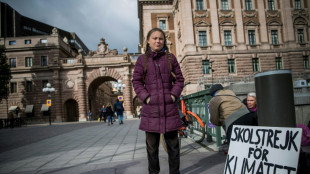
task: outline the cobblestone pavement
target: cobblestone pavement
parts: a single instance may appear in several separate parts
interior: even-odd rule
[[[117,173],[136,174],[143,174],[148,173],[147,166],[147,160],[145,142],[145,132],[138,130],[139,120],[135,119],[128,119],[122,126],[116,123],[110,126],[105,123],[91,122],[68,124],[55,124],[51,126],[46,125],[0,130],[1,143],[6,141],[5,145],[1,145],[0,162],[0,173],[70,173],[113,174]],[[181,157],[181,173],[208,173],[212,174],[223,173],[226,157],[223,153],[214,152],[207,149],[187,138],[182,140]],[[160,146],[160,157],[161,173],[169,173],[168,158],[166,152]]]
[[[0,153],[19,147],[29,144],[33,143],[49,138],[62,134],[79,129],[80,129],[97,125],[101,123],[95,122],[79,122],[81,123],[73,122],[69,122],[65,123],[52,123],[52,125],[46,124],[30,125],[22,127],[18,127],[5,129],[0,129]]]

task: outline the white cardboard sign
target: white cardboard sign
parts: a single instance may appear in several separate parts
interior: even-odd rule
[[[297,168],[301,142],[302,129],[300,128],[273,127],[251,126],[242,126],[236,125],[233,126],[228,153],[224,170],[224,174],[293,174],[297,173]]]

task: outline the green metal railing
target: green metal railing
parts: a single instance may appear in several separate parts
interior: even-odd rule
[[[207,141],[212,143],[212,139],[215,138],[217,146],[221,146],[222,142],[225,138],[225,134],[222,135],[221,127],[219,126],[214,126],[210,125],[209,117],[208,104],[211,99],[211,97],[209,94],[209,90],[202,90],[204,91],[197,92],[183,97],[185,101],[186,107],[191,111],[195,113],[201,118],[205,125]],[[201,127],[197,124],[199,123],[194,123],[194,129],[198,131],[201,131]]]

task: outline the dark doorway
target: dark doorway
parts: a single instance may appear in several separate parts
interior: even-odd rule
[[[68,121],[78,121],[79,119],[78,104],[75,100],[71,99],[70,99],[65,102],[65,111],[66,115],[65,120]]]

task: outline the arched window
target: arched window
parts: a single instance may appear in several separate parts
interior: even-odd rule
[[[274,20],[272,20],[267,23],[268,35],[269,43],[274,46],[282,45],[283,44],[282,37],[282,23],[280,21]]]
[[[235,46],[235,28],[236,24],[233,22],[229,20],[225,20],[221,22],[220,25],[221,42],[224,47],[230,47]]]
[[[203,20],[201,20],[195,24],[195,38],[197,42],[196,41],[196,46],[200,48],[201,49],[205,49],[202,47],[206,47],[210,46],[210,38],[211,24]]]
[[[308,24],[307,20],[301,17],[299,17],[295,19],[294,23],[296,43],[301,44],[306,44],[308,41],[308,31],[307,33],[308,29]]]

